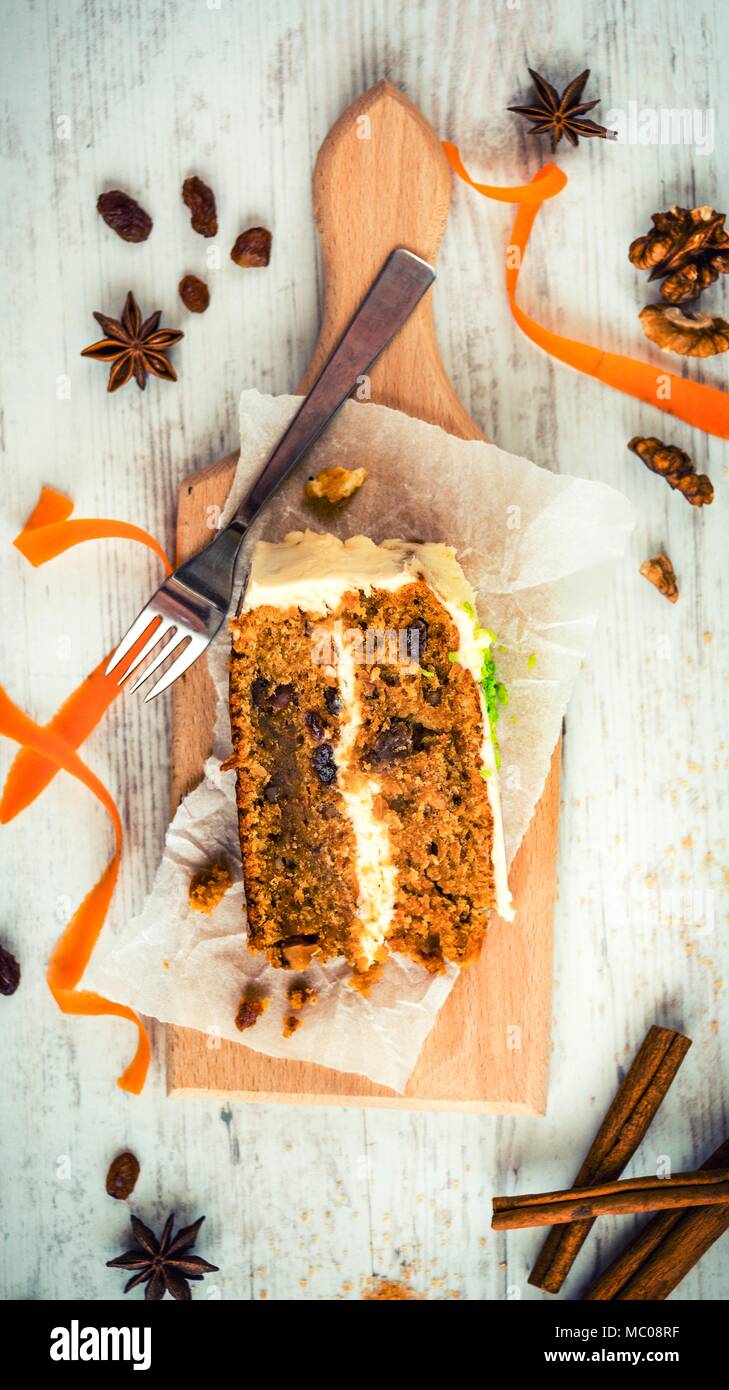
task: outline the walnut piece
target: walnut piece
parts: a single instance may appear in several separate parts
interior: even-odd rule
[[[368,470],[362,467],[351,470],[336,466],[322,469],[322,470],[307,482],[305,491],[308,500],[324,500],[334,505],[348,498],[363,485],[368,475]]]
[[[191,881],[188,898],[189,904],[192,909],[207,914],[212,913],[232,884],[231,875],[224,865],[216,863],[199,872]]]
[[[679,590],[675,573],[671,560],[665,553],[661,552],[656,556],[645,561],[640,567],[640,573],[652,584],[672,603],[676,603],[679,596]]]
[[[698,312],[689,314],[679,308],[660,305],[647,305],[639,315],[646,336],[664,350],[684,356],[706,357],[723,353],[729,350],[729,322],[722,318]]]
[[[729,235],[724,228],[725,216],[706,206],[690,209],[674,206],[665,212],[652,215],[653,227],[646,235],[635,239],[628,250],[629,259],[638,269],[650,269],[650,280],[665,279],[660,293],[666,301],[676,304],[694,299],[721,275],[729,270]]]
[[[282,954],[285,960],[287,968],[294,970],[303,970],[307,969],[318,950],[317,942],[299,942],[282,948]]]
[[[699,506],[711,504],[714,494],[713,485],[707,475],[697,475],[695,467],[688,453],[677,446],[665,444],[656,437],[644,437],[636,436],[628,442],[628,448],[637,455],[650,470],[661,475],[673,489],[680,491],[693,506]]]
[[[271,1000],[266,997],[253,997],[241,996],[235,1019],[235,1026],[240,1031],[244,1031],[255,1026],[259,1019],[269,1006]]]

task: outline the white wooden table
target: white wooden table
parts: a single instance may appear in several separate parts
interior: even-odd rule
[[[133,1207],[150,1222],[208,1213],[201,1252],[222,1268],[211,1290],[226,1298],[358,1298],[371,1276],[404,1277],[425,1298],[540,1298],[525,1282],[540,1233],[490,1234],[489,1197],[496,1191],[548,1189],[570,1182],[626,1064],[651,1021],[682,1027],[695,1045],[629,1172],[650,1171],[661,1153],[679,1170],[710,1151],[727,1133],[727,638],[727,478],[724,447],[550,361],[517,332],[507,312],[500,265],[512,213],[458,185],[435,293],[440,339],[453,382],[474,419],[502,446],[552,468],[614,483],[634,501],[638,523],[566,721],[551,1093],[546,1120],[167,1102],[158,1029],[151,1079],[141,1100],[121,1095],[112,1081],[130,1055],[131,1031],[123,1022],[62,1018],[44,982],[50,944],[105,862],[111,835],[98,805],[65,775],[1,837],[3,888],[0,936],[21,958],[24,980],[14,999],[2,999],[1,1135],[4,1205],[0,1295],[20,1298],[121,1297],[122,1278],[103,1263],[124,1246],[127,1211],[103,1192],[107,1162],[128,1145],[143,1164]],[[523,181],[547,155],[504,108],[528,95],[527,61],[561,86],[589,64],[600,117],[629,104],[715,110],[715,153],[701,158],[689,147],[590,143],[559,157],[571,180],[567,193],[540,215],[521,289],[524,307],[568,333],[649,358],[636,316],[647,290],[625,253],[656,208],[729,200],[727,109],[722,102],[729,22],[721,0],[495,0],[482,4],[444,0],[174,0],[5,0],[2,257],[7,274],[3,316],[4,485],[0,564],[4,635],[3,681],[14,700],[43,721],[115,641],[158,577],[157,562],[126,542],[88,544],[34,572],[9,544],[47,482],[71,493],[79,516],[106,515],[142,523],[170,547],[179,479],[236,446],[236,401],[243,386],[286,392],[299,378],[314,339],[320,290],[308,178],[319,143],[342,108],[382,75],[401,86],[463,154],[472,172],[498,184]],[[160,853],[168,813],[170,706],[121,699],[82,751],[123,805],[127,849],[114,911],[129,916],[139,907]],[[180,379],[106,397],[105,371],[77,354],[97,336],[91,310],[119,313],[127,289],[187,334],[174,356]],[[192,234],[178,196],[183,177],[201,173],[219,194],[221,268],[208,270],[213,304],[199,320],[180,307],[175,286],[186,270],[205,274],[208,244]],[[624,448],[632,434],[656,432],[687,447],[717,487],[713,508],[695,512]],[[155,216],[148,244],[128,247],[103,226],[94,210],[97,193],[111,185],[130,189]],[[226,258],[237,232],[260,221],[274,230],[274,254],[267,272],[241,273]],[[727,1241],[711,1251],[676,1296],[716,1300],[729,1295]],[[617,1219],[597,1226],[563,1292],[573,1298],[631,1224]],[[673,608],[636,574],[642,559],[666,546],[683,588]],[[689,372],[726,386],[726,357]],[[717,287],[710,304],[725,312],[726,288]],[[1,745],[3,775],[14,749]]]

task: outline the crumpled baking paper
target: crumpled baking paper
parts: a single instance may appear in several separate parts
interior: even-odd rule
[[[554,473],[481,441],[461,441],[438,428],[378,405],[350,401],[254,524],[241,555],[232,609],[237,605],[252,545],[259,538],[276,541],[295,529],[330,530],[343,539],[362,532],[378,542],[390,536],[451,543],[478,596],[479,618],[497,634],[497,671],[510,693],[500,721],[501,789],[507,858],[512,861],[542,790],[572,686],[596,623],[601,600],[632,526],[631,506],[621,494],[606,485]],[[169,829],[163,859],[140,916],[105,933],[83,983],[150,1016],[232,1040],[268,1055],[306,1060],[358,1074],[402,1093],[425,1039],[457,975],[455,968],[436,978],[405,958],[392,956],[368,999],[348,987],[349,967],[342,962],[310,966],[305,978],[318,993],[319,1003],[301,1012],[302,1027],[287,1040],[281,1034],[291,976],[246,950],[244,900],[234,792],[235,774],[219,767],[231,749],[227,704],[228,633],[224,629],[207,654],[218,697],[214,750],[201,785],[183,800]],[[240,397],[241,457],[222,521],[226,521],[258,473],[300,402],[298,396],[272,397],[250,390]],[[304,481],[324,466],[367,467],[368,481],[343,507],[304,502]],[[189,883],[196,871],[220,859],[230,867],[235,884],[209,917],[188,908]],[[255,1027],[240,1034],[233,1023],[241,993],[253,985],[271,1001]]]

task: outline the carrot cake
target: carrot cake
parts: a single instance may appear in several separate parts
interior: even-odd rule
[[[312,961],[345,957],[357,972],[374,971],[390,952],[401,952],[437,972],[449,961],[462,966],[478,957],[491,911],[511,917],[497,781],[496,715],[505,693],[495,678],[491,633],[477,621],[475,595],[450,546],[389,540],[378,545],[362,535],[343,542],[330,534],[292,532],[279,544],[257,544],[244,597],[231,629],[230,706],[250,950],[264,953],[274,965],[300,970]]]

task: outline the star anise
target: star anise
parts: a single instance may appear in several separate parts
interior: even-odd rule
[[[507,108],[534,122],[528,134],[550,133],[552,148],[556,149],[563,135],[574,146],[578,146],[578,137],[614,138],[615,134],[591,120],[584,119],[585,113],[599,104],[599,99],[588,102],[579,102],[591,71],[587,68],[567,86],[561,96],[549,82],[529,67],[529,72],[539,99],[534,105],[518,105]]]
[[[191,1225],[180,1229],[172,1239],[174,1212],[168,1218],[160,1239],[135,1216],[131,1215],[131,1226],[138,1245],[108,1262],[106,1266],[138,1271],[125,1285],[124,1294],[146,1282],[145,1299],[160,1301],[168,1291],[176,1300],[188,1301],[192,1298],[188,1280],[201,1280],[205,1273],[217,1271],[217,1267],[199,1257],[188,1253],[195,1243],[204,1215]]]
[[[167,381],[176,381],[177,377],[166,355],[168,349],[185,335],[180,331],[158,329],[162,310],[155,311],[145,322],[131,290],[127,295],[120,322],[97,311],[93,315],[107,336],[84,349],[80,354],[111,365],[108,381],[108,391],[113,392],[126,384],[133,375],[140,389],[144,390],[148,372]]]

